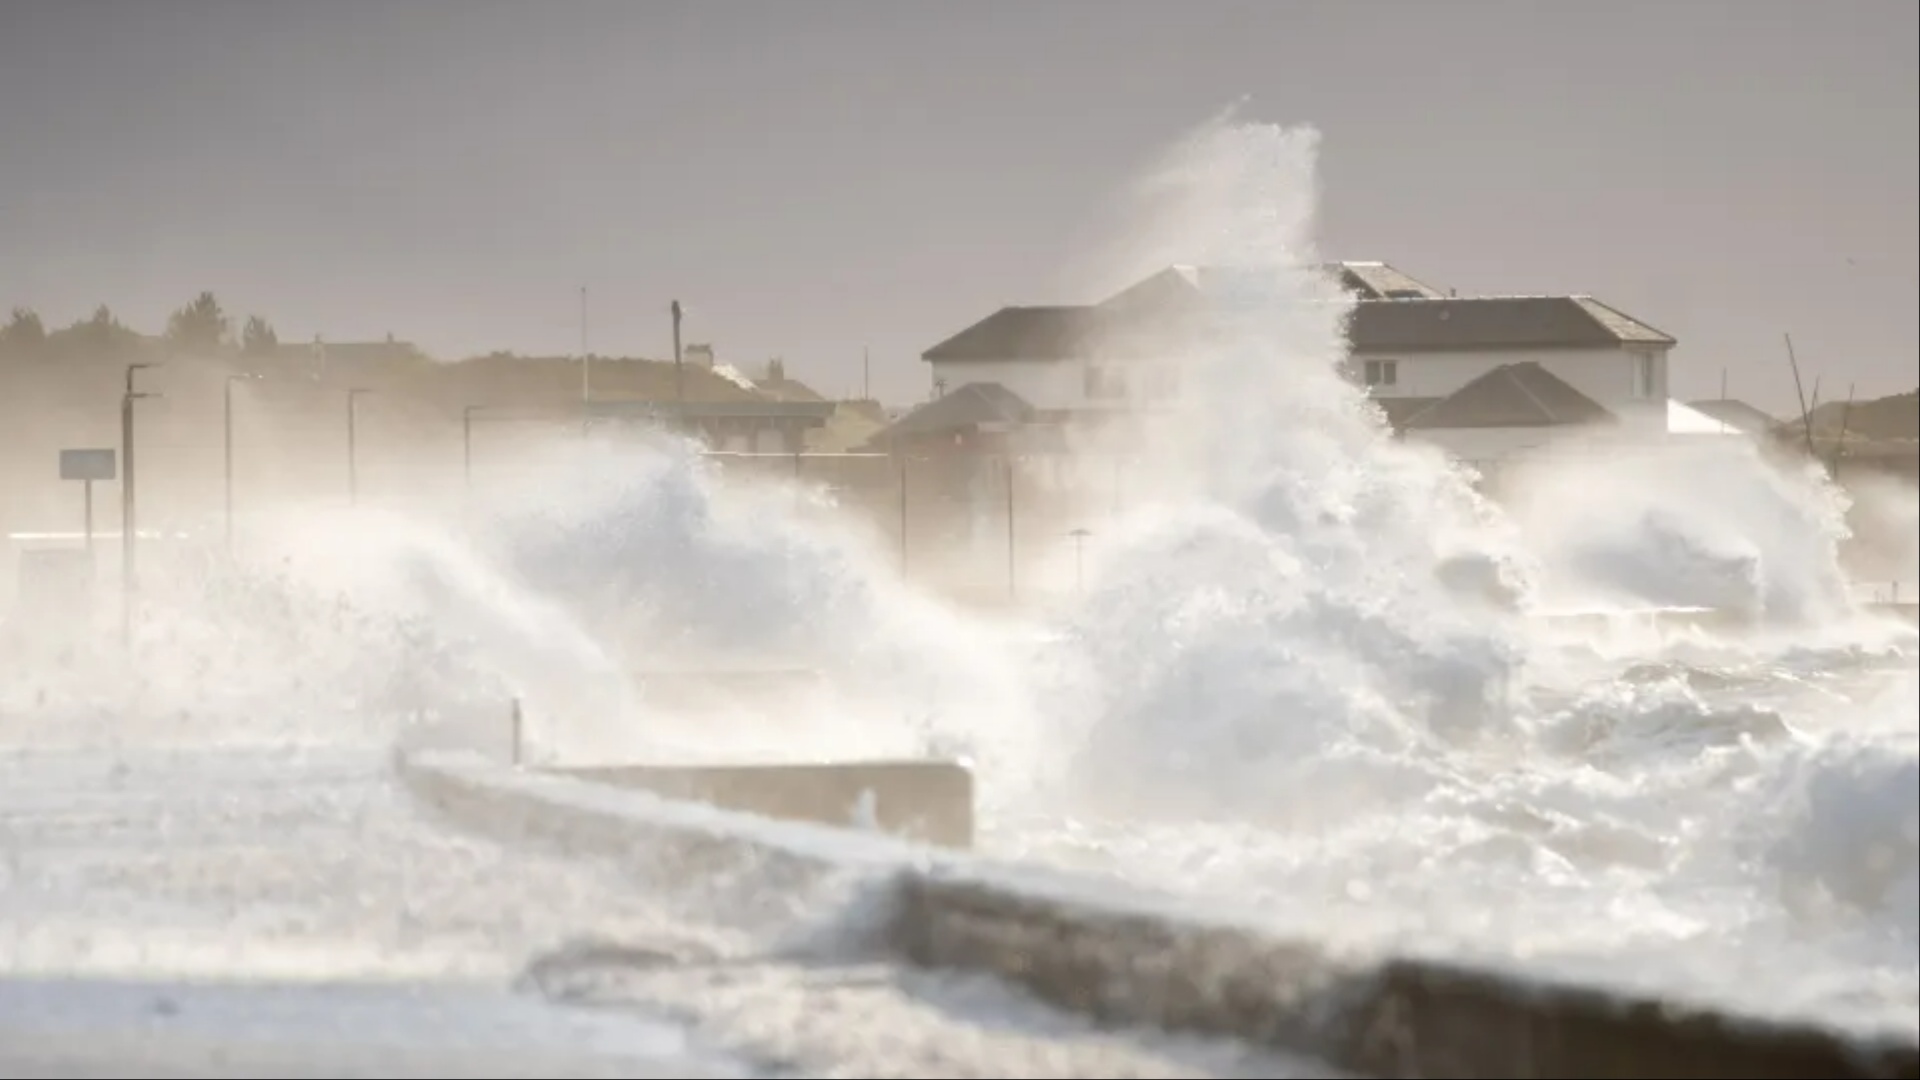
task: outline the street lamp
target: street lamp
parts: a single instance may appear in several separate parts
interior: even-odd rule
[[[234,542],[234,387],[239,381],[260,379],[257,373],[233,373],[226,377],[224,391],[224,517],[225,542],[228,555],[232,554]]]
[[[463,482],[466,490],[470,495],[472,486],[472,446],[473,420],[476,413],[489,407],[485,405],[468,405],[463,409],[462,418],[463,464]]]
[[[1091,535],[1089,530],[1083,527],[1077,527],[1067,534],[1074,541],[1075,572],[1075,589],[1076,593],[1084,591],[1083,584],[1084,547],[1086,539]]]
[[[672,326],[672,337],[675,397],[676,404],[684,414],[685,399],[681,331],[683,312],[681,303],[676,299],[671,302],[670,311]],[[675,418],[678,423],[684,424],[684,415]]]
[[[158,366],[150,361],[126,365],[121,411],[122,505],[121,531],[122,549],[122,637],[131,645],[134,595],[137,568],[136,557],[137,534],[136,511],[136,487],[135,402],[140,399],[158,396],[152,393],[135,391],[135,372]]]
[[[347,391],[347,438],[348,472],[350,505],[357,505],[358,497],[357,468],[357,422],[358,398],[372,391],[362,388],[352,388]]]

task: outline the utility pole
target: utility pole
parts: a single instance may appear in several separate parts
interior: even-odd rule
[[[685,399],[682,348],[682,306],[677,299],[671,302],[670,310],[672,325],[672,340],[676,405],[684,412]]]
[[[225,380],[223,410],[224,421],[223,440],[224,472],[224,526],[226,550],[230,556],[234,548],[234,481],[235,467],[234,444],[234,387],[237,382],[259,377],[249,373],[229,374]]]
[[[347,445],[349,497],[350,505],[358,505],[357,455],[357,421],[358,399],[371,391],[363,388],[352,388],[347,391]]]
[[[471,495],[472,485],[472,439],[473,419],[475,412],[486,406],[468,405],[463,409],[462,420],[463,464],[463,485],[467,494]]]
[[[137,400],[155,395],[135,391],[135,372],[157,365],[150,363],[127,364],[122,401],[121,432],[122,481],[121,534],[122,558],[122,633],[124,642],[131,648],[133,636],[133,613],[137,570],[136,551],[137,547],[135,405]]]
[[[1007,554],[1007,586],[1009,599],[1017,599],[1016,558],[1015,478],[1016,470],[1014,459],[1010,455],[1006,460],[1005,476],[1006,480],[1005,503]]]

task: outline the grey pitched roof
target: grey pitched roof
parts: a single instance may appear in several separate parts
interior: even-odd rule
[[[1088,306],[1047,306],[1039,307],[1005,307],[922,353],[924,361],[954,360],[1069,359],[1090,355],[1103,317],[1099,309]]]
[[[1384,263],[1337,263],[1325,268],[1338,274],[1344,289],[1357,296],[1347,331],[1353,348],[1358,352],[1395,353],[1601,348],[1636,343],[1671,346],[1674,338],[1595,299],[1582,296],[1448,297]],[[1230,268],[1174,266],[1151,276],[1096,305],[1005,308],[922,353],[926,361],[1078,359],[1126,349],[1150,349],[1156,324],[1204,313],[1207,297],[1220,295],[1249,272]]]
[[[1354,305],[1348,335],[1354,351],[1371,353],[1612,347],[1628,343],[1672,345],[1675,339],[1590,297],[1486,297],[1362,302]]]
[[[1230,294],[1250,284],[1258,288],[1261,276],[1275,277],[1262,271],[1220,266],[1180,265],[1169,267],[1102,301],[1097,307],[1118,312],[1188,310],[1194,301]],[[1385,262],[1328,262],[1317,269],[1333,277],[1344,291],[1362,300],[1413,299],[1439,299],[1446,295]]]
[[[1444,399],[1436,397],[1375,397],[1370,399],[1383,413],[1390,427],[1397,431],[1403,429],[1407,421],[1427,408]]]
[[[1540,427],[1613,422],[1617,417],[1534,361],[1499,366],[1468,383],[1453,394],[1412,415],[1402,424],[1403,430],[1420,430],[1499,427]]]
[[[965,384],[915,409],[873,436],[869,442],[876,444],[962,432],[988,424],[999,423],[1014,425],[1025,423],[1034,413],[1032,406],[1000,383],[982,382]]]
[[[1686,403],[1688,407],[1737,431],[1752,434],[1763,434],[1774,429],[1781,421],[1745,402],[1734,399],[1704,399]]]

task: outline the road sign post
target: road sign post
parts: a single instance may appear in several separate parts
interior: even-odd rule
[[[81,482],[83,486],[84,542],[90,565],[94,548],[93,485],[94,481],[113,481],[117,475],[117,455],[115,449],[64,449],[59,452],[60,479]]]

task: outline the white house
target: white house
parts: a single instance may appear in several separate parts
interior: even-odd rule
[[[1617,424],[1663,434],[1671,421],[1666,372],[1674,338],[1597,300],[1586,296],[1453,296],[1379,262],[1349,262],[1322,266],[1355,301],[1348,328],[1352,375],[1381,407],[1396,430],[1443,446],[1462,458],[1482,462],[1498,460],[1543,444],[1568,425]],[[1162,271],[1095,305],[1004,308],[924,352],[939,392],[973,384],[995,384],[1032,408],[1036,418],[1053,419],[1137,408],[1174,391],[1181,375],[1177,358],[1205,326],[1195,322],[1248,280],[1243,271],[1179,266]]]

